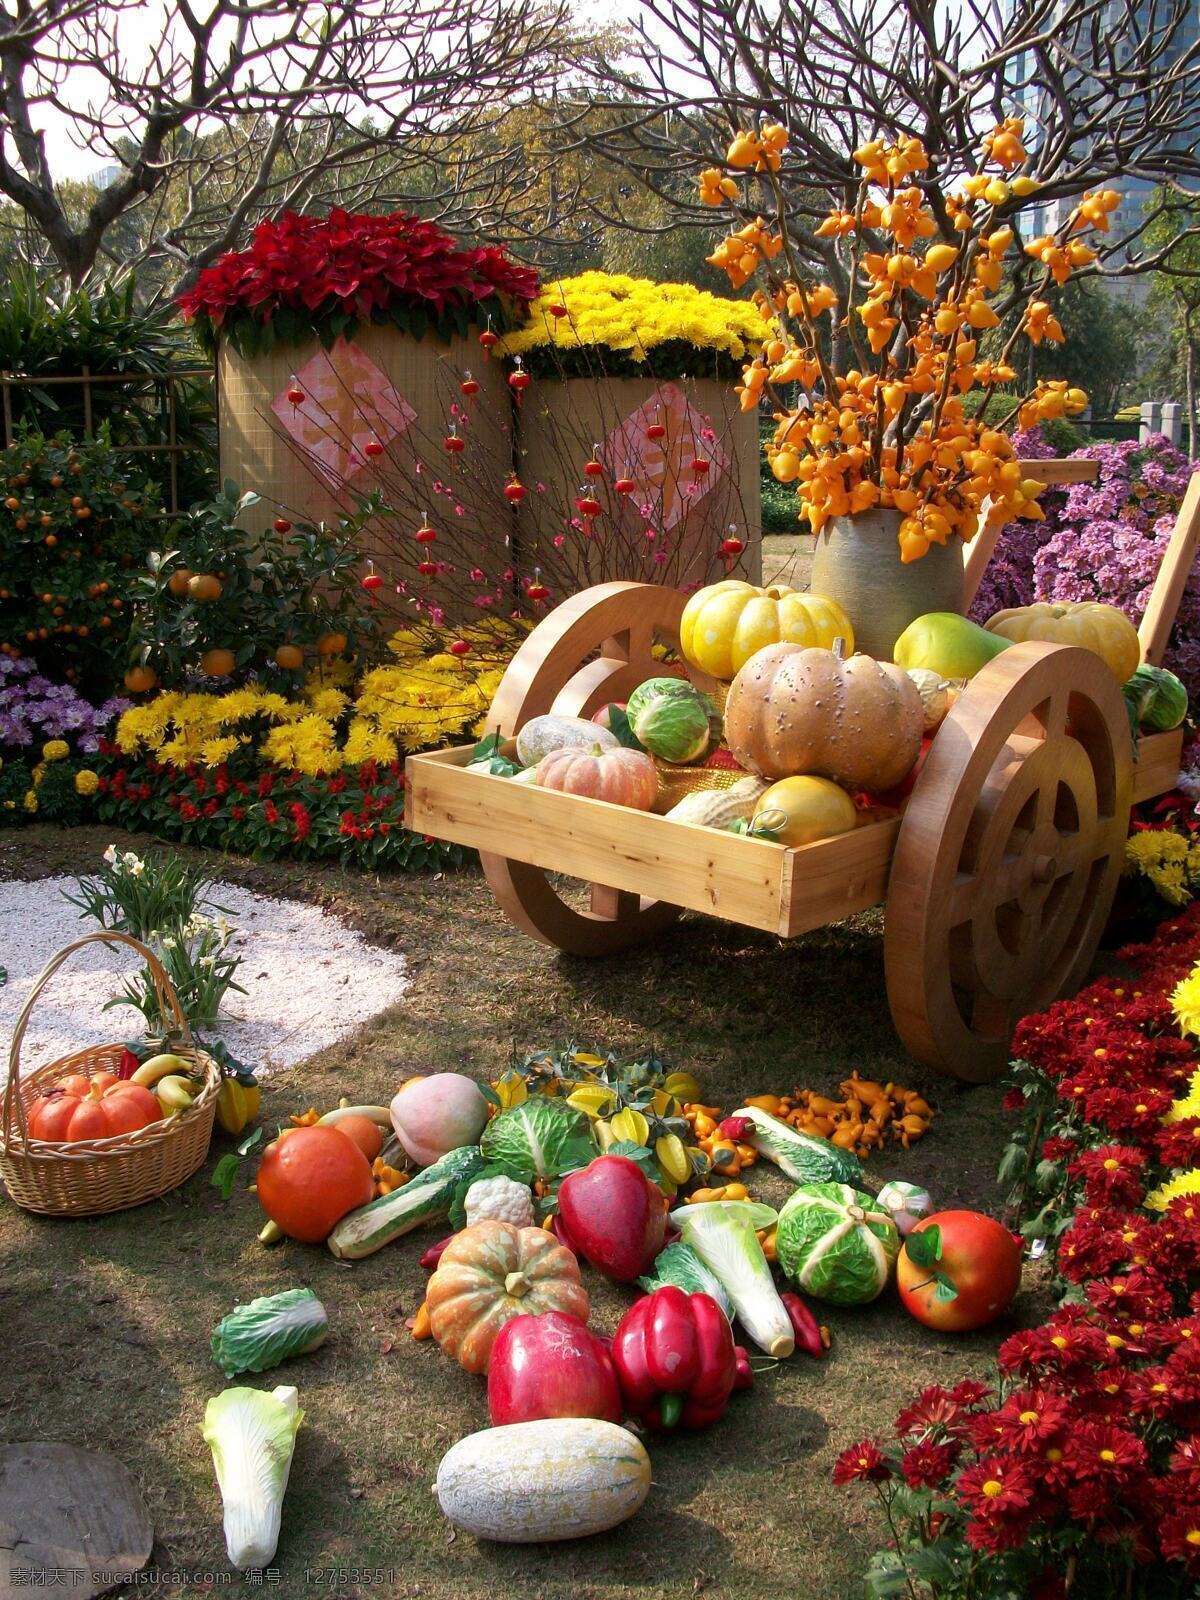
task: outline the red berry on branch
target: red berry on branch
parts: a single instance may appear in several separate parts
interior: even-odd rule
[[[290,521],[281,517],[274,520],[273,527],[275,532],[281,535],[288,533],[291,529],[292,525]]]
[[[454,639],[448,645],[448,651],[453,655],[459,657],[465,656],[470,651],[471,647],[468,641],[461,639]]]

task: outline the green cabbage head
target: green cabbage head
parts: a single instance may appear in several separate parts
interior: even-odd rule
[[[812,1297],[843,1305],[864,1304],[876,1298],[888,1282],[899,1251],[899,1234],[890,1217],[866,1194],[844,1183],[817,1183],[798,1186],[780,1212],[776,1238],[776,1257],[784,1273],[803,1291]]]

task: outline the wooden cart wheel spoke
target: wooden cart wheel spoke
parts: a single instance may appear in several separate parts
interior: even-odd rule
[[[1122,865],[1132,783],[1128,724],[1116,679],[1098,657],[1076,648],[1027,643],[1006,650],[979,673],[939,730],[905,813],[892,866],[886,922],[885,961],[892,1013],[905,1044],[917,1058],[968,1079],[984,1082],[1005,1069],[1012,1028],[1020,1018],[1082,981],[1103,929]]]
[[[609,701],[624,699],[643,680],[672,671],[652,654],[659,640],[678,650],[678,631],[685,598],[678,590],[650,584],[615,582],[590,588],[564,602],[531,632],[505,673],[488,718],[488,729],[513,737],[530,718],[552,710],[565,715],[589,716]],[[679,914],[676,907],[597,883],[591,886],[590,909],[571,903],[545,869],[481,851],[483,871],[503,911],[525,932],[568,953],[584,956],[606,955],[654,936]],[[712,680],[693,672],[699,687],[713,689]]]

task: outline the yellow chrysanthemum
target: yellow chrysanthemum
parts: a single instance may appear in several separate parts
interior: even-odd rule
[[[55,762],[66,758],[69,754],[69,745],[65,740],[55,739],[47,742],[42,749],[43,760],[48,763]]]
[[[399,754],[395,741],[386,734],[373,728],[363,719],[355,719],[350,725],[343,752],[343,760],[346,765],[356,766],[370,760],[387,763],[397,760]]]
[[[657,346],[676,341],[702,348],[722,351],[737,360],[761,347],[764,324],[752,302],[728,300],[687,284],[669,283],[600,272],[588,272],[575,277],[549,282],[533,303],[526,326],[502,339],[496,353],[514,355],[552,345],[565,349],[596,346],[627,352],[635,361],[645,361]],[[560,303],[568,308],[566,318],[551,317],[549,307]]]
[[[81,769],[75,774],[74,785],[77,794],[85,797],[93,795],[99,791],[99,775],[89,769]]]
[[[1172,1009],[1181,1033],[1200,1037],[1200,964],[1198,964],[1187,977],[1177,985],[1171,996]]]
[[[337,747],[334,729],[327,719],[311,714],[299,720],[273,728],[262,745],[261,753],[267,761],[285,770],[296,769],[308,775],[336,770],[344,763]]]
[[[1166,1126],[1193,1117],[1200,1117],[1200,1069],[1192,1075],[1186,1095],[1174,1101],[1161,1120]]]
[[[206,740],[202,745],[199,753],[201,763],[208,768],[216,768],[227,762],[242,742],[237,735],[226,735]]]
[[[32,815],[38,811],[38,799],[35,791],[31,789],[25,793],[22,803],[25,812]]]
[[[1172,1200],[1182,1195],[1200,1193],[1200,1169],[1194,1168],[1177,1175],[1162,1184],[1146,1197],[1144,1204],[1147,1208],[1158,1211],[1165,1211]]]

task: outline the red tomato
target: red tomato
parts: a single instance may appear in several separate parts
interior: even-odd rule
[[[942,1332],[970,1332],[989,1324],[1007,1308],[1020,1288],[1021,1252],[1010,1231],[985,1214],[964,1210],[951,1210],[928,1217],[913,1230],[900,1253],[897,1266],[897,1284],[905,1308],[924,1325]],[[912,1238],[936,1226],[941,1231],[941,1257],[931,1267],[914,1264],[908,1253]],[[952,1300],[937,1299],[935,1273],[949,1280],[958,1292]]]

